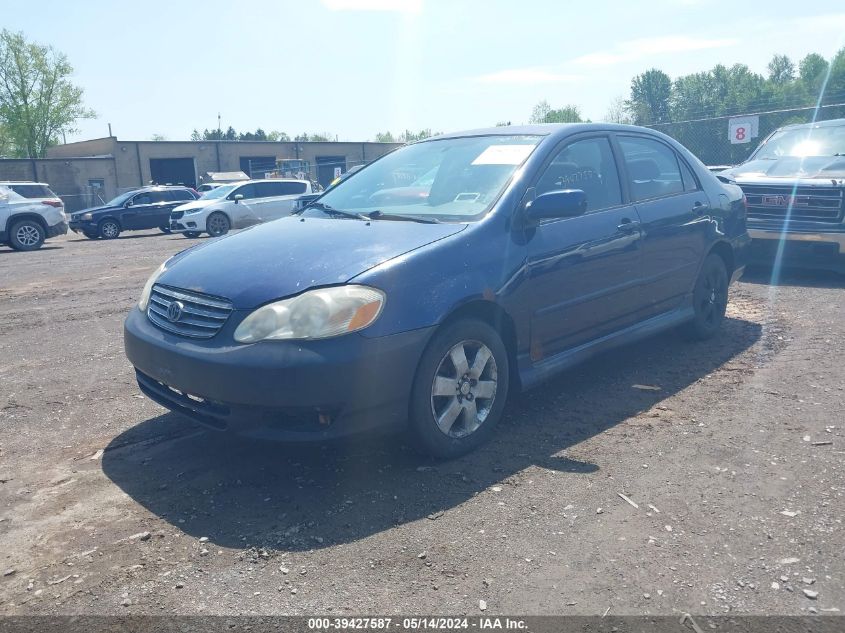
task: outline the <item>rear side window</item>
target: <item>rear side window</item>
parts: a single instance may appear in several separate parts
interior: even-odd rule
[[[641,137],[620,137],[619,141],[627,167],[632,198],[636,201],[651,199],[682,193],[685,189],[677,156],[672,149],[658,141]]]
[[[608,208],[622,204],[619,178],[610,144],[606,137],[598,137],[576,141],[564,147],[554,158],[535,185],[535,191],[537,195],[555,190],[580,189],[584,191],[587,197],[587,211],[593,211]]]
[[[169,192],[165,190],[159,191],[153,191],[149,192],[150,199],[150,203],[155,204],[157,203],[168,202],[172,199],[170,197],[168,194]]]
[[[58,197],[50,188],[45,185],[37,184],[13,184],[8,187],[24,198],[56,198]]]
[[[274,196],[281,196],[302,194],[306,192],[306,183],[281,181],[275,182],[258,183],[257,186],[260,192],[259,197]]]
[[[685,191],[695,191],[700,188],[697,180],[686,162],[682,158],[678,161],[679,163]]]
[[[170,190],[169,192],[171,200],[175,200],[179,201],[184,200],[193,200],[194,196],[190,192],[186,190]]]

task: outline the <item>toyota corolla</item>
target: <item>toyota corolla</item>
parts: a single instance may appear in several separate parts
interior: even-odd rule
[[[149,279],[125,324],[125,348],[143,392],[160,404],[215,429],[264,439],[321,440],[383,426],[407,430],[418,448],[437,457],[453,457],[474,449],[493,434],[511,390],[525,389],[599,351],[677,326],[698,340],[714,336],[724,318],[729,284],[742,274],[748,245],[743,194],[737,186],[722,183],[681,145],[656,131],[607,123],[497,128],[442,136],[402,147],[354,174],[294,215],[191,248],[166,261]],[[415,187],[414,196],[395,195],[403,187]]]

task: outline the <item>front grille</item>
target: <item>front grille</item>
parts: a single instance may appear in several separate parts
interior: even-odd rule
[[[157,284],[153,286],[147,311],[147,315],[151,322],[161,329],[187,337],[198,338],[211,338],[222,328],[232,311],[232,304],[227,300],[190,291]],[[172,320],[168,315],[171,304],[179,302],[179,317]]]
[[[172,211],[170,215],[171,220],[172,219],[179,219],[183,217],[184,213],[184,211]]]
[[[843,219],[843,188],[802,187],[757,185],[740,185],[747,198],[749,219],[790,221],[807,221],[837,223]]]

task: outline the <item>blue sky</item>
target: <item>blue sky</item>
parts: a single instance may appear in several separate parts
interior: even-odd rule
[[[117,0],[39,1],[0,0],[4,28],[22,31],[30,38],[65,52],[75,69],[75,81],[85,89],[87,105],[97,111],[98,119],[80,122],[76,139],[106,136],[108,122],[117,136],[131,141],[161,134],[171,140],[188,139],[192,128],[216,127],[220,111],[224,128],[320,132],[331,132],[343,140],[368,140],[378,131],[430,128],[443,132],[492,125],[498,121],[527,122],[534,104],[545,98],[554,107],[569,103],[579,105],[584,115],[600,121],[614,97],[626,96],[633,75],[655,66],[674,76],[711,68],[714,64],[742,62],[761,73],[774,53],[786,53],[796,60],[811,51],[830,57],[845,44],[845,4],[840,0],[819,0],[815,2],[674,0],[567,2],[563,0],[308,0],[247,3],[211,0],[123,2]]]

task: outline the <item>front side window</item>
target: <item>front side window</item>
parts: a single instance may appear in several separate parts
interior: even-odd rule
[[[242,195],[244,200],[253,199],[258,197],[255,184],[247,184],[238,188],[232,192],[231,198],[234,199],[234,196],[238,195]]]
[[[306,215],[330,214],[332,209],[362,214],[371,214],[377,211],[395,218],[412,217],[442,221],[471,221],[479,219],[490,210],[518,168],[532,153],[542,137],[525,135],[491,135],[425,141],[405,146],[385,156],[354,175],[338,184],[321,198],[317,207],[305,211]]]
[[[564,147],[552,160],[535,185],[535,195],[557,190],[576,189],[583,190],[587,197],[587,211],[593,211],[621,205],[621,192],[619,178],[610,144],[606,137],[597,137],[576,141]]]
[[[677,157],[674,151],[666,145],[656,140],[640,137],[620,137],[619,141],[627,168],[632,198],[638,201],[673,195],[684,191],[684,185]]]
[[[132,200],[132,206],[146,205],[151,204],[152,200],[150,193],[143,193],[135,196]]]
[[[170,196],[168,195],[169,191],[151,191],[150,194],[150,200],[152,204],[155,204],[170,201]]]

